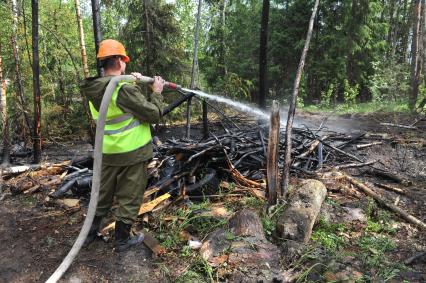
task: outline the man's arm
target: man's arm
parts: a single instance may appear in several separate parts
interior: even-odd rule
[[[138,119],[143,122],[147,122],[152,124],[157,122],[161,119],[162,107],[162,102],[163,98],[161,94],[155,92],[148,94],[148,98],[144,95],[141,89],[138,85],[132,84],[126,84],[121,87],[117,99],[117,104],[124,112],[129,113],[133,115]]]

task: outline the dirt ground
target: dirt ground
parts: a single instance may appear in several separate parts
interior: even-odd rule
[[[0,282],[44,282],[60,263],[70,249],[80,230],[85,216],[86,207],[76,210],[69,210],[45,202],[49,191],[44,191],[28,195],[6,196],[0,203]],[[384,168],[392,169],[414,182],[404,188],[406,195],[400,195],[384,190],[378,192],[390,200],[398,200],[398,206],[425,222],[426,216],[426,121],[421,121],[417,125],[420,129],[415,131],[381,126],[380,122],[408,124],[414,121],[412,116],[379,114],[338,117],[330,115],[302,113],[297,121],[298,125],[318,125],[326,117],[329,129],[350,133],[360,131],[366,131],[372,133],[384,133],[391,138],[384,145],[363,150],[363,155],[371,160],[377,159]],[[187,260],[169,254],[159,258],[154,258],[150,250],[143,245],[130,251],[119,254],[113,251],[112,243],[98,242],[82,250],[61,282],[172,282],[188,268]],[[385,222],[393,227],[393,232],[387,236],[395,242],[395,248],[385,253],[388,261],[400,263],[417,253],[426,250],[426,234],[391,213],[392,222]],[[367,198],[349,197],[330,190],[322,211],[322,217],[336,223],[348,221],[346,217],[351,208],[366,208],[369,204]],[[71,156],[85,155],[91,147],[82,141],[72,145],[56,143],[46,146],[44,160],[55,161],[67,159]],[[407,268],[399,268],[397,273],[388,282],[426,282],[426,258],[422,257]],[[335,269],[335,273],[349,267],[365,274],[375,274],[374,267],[368,266],[352,253],[360,252],[356,247],[349,244],[347,250],[353,249],[351,254],[338,260],[329,270]],[[341,237],[356,238],[362,236],[360,231],[370,224],[365,221],[349,221],[350,233]],[[300,282],[344,281],[326,274],[316,278],[314,271],[308,276],[304,277]],[[160,138],[183,134],[183,128],[163,128],[159,132]],[[373,177],[366,177],[361,170],[348,170],[354,175],[360,174],[359,178],[369,184],[377,181],[386,182]],[[374,257],[378,252],[367,246],[366,254]],[[321,262],[328,258],[319,256],[312,258],[313,262]],[[368,276],[366,282],[377,282],[374,276]],[[374,206],[371,213],[380,212],[378,207]],[[202,128],[198,125],[192,130],[200,132]]]

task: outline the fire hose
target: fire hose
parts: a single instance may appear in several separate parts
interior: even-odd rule
[[[143,76],[137,79],[133,76],[129,75],[124,75],[120,76],[116,76],[111,79],[107,87],[103,96],[96,125],[96,133],[95,137],[93,175],[90,200],[85,220],[80,232],[70,251],[59,266],[46,282],[49,283],[55,283],[60,279],[70,266],[79,252],[84,243],[84,242],[87,237],[95,215],[99,194],[101,176],[102,158],[104,128],[106,120],[106,115],[113,93],[119,82],[124,81],[131,82],[138,81],[149,84],[154,82],[153,78]],[[170,82],[166,82],[165,87],[172,89],[180,90],[181,86]]]

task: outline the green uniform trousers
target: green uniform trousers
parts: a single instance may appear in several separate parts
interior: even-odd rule
[[[103,217],[107,215],[113,204],[114,196],[118,206],[114,213],[116,221],[120,221],[129,224],[133,224],[138,215],[139,209],[143,200],[143,196],[147,183],[147,169],[148,161],[144,161],[133,165],[125,166],[116,166],[102,165],[101,182],[96,216]]]

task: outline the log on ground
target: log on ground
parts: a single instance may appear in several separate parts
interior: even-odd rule
[[[323,183],[319,181],[310,179],[304,181],[297,187],[294,190],[291,194],[289,200],[289,206],[284,211],[277,222],[277,229],[279,236],[287,240],[291,240],[299,242],[307,243],[311,236],[313,227],[327,193],[327,191]]]

